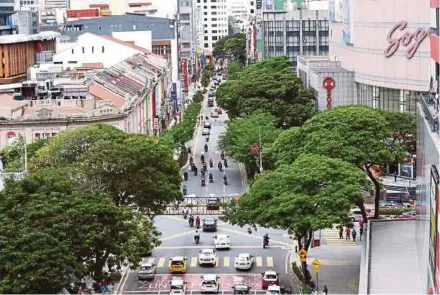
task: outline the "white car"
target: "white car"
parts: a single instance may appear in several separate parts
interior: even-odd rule
[[[210,129],[207,128],[203,128],[202,133],[202,135],[210,135]]]
[[[219,291],[219,277],[216,275],[212,274],[202,275],[202,282],[200,285],[201,294],[202,293],[218,293]]]
[[[170,295],[173,294],[186,294],[186,286],[187,282],[185,282],[182,278],[178,277],[173,277],[171,282],[170,283]]]
[[[211,117],[214,118],[219,118],[219,114],[215,111],[211,113]]]
[[[215,249],[230,249],[230,243],[229,236],[225,235],[216,235],[213,237],[214,245]]]
[[[254,261],[254,256],[248,253],[241,253],[235,257],[235,268],[238,270],[249,270],[252,268]]]
[[[211,265],[215,266],[217,258],[217,251],[214,249],[203,249],[199,251],[198,260],[199,265]]]
[[[278,294],[282,294],[281,287],[277,285],[271,285],[269,286],[268,287],[268,288],[266,292],[266,295]]]

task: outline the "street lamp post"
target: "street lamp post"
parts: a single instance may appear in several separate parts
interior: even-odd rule
[[[259,157],[260,171],[261,175],[263,173],[263,169],[262,156],[262,149],[261,132],[261,127],[259,124],[259,147],[260,145],[259,152]]]

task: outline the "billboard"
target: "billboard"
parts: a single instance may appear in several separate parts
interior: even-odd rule
[[[342,38],[344,43],[354,44],[353,43],[354,22],[353,15],[354,15],[353,0],[342,0],[341,3],[342,3],[343,21],[343,25]]]
[[[342,23],[343,21],[343,3],[341,3],[345,0],[329,0],[328,4],[329,6],[329,18],[331,22],[337,22]]]

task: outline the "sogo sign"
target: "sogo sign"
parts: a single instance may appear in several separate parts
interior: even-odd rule
[[[407,49],[405,55],[407,59],[411,59],[417,51],[420,45],[431,33],[431,29],[425,29],[419,28],[413,32],[407,31],[399,35],[398,31],[403,32],[407,28],[408,22],[404,21],[400,21],[391,29],[387,36],[387,40],[389,44],[384,51],[384,57],[388,58],[394,55],[397,51],[401,45]]]

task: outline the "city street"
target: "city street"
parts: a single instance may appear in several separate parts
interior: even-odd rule
[[[157,267],[157,273],[154,281],[138,281],[138,270],[131,270],[123,287],[123,292],[129,294],[165,294],[170,288],[171,276],[168,271],[168,263],[170,258],[174,256],[187,256],[187,272],[182,276],[187,283],[187,290],[195,294],[200,290],[201,274],[218,274],[220,278],[220,290],[226,294],[231,292],[234,284],[240,282],[248,283],[254,291],[261,291],[262,272],[271,269],[276,270],[279,274],[281,279],[287,286],[291,285],[286,268],[288,264],[286,260],[288,251],[292,249],[292,242],[283,231],[260,228],[249,234],[246,227],[242,228],[228,224],[222,221],[215,215],[216,211],[212,211],[214,215],[200,215],[201,220],[207,216],[212,216],[218,219],[217,232],[213,233],[201,232],[199,245],[195,244],[193,237],[195,229],[190,227],[187,220],[183,218],[182,214],[161,216],[155,217],[155,223],[158,229],[162,234],[162,245],[154,250],[151,257],[144,258],[143,262],[155,263]],[[229,167],[220,172],[217,167],[221,152],[217,145],[217,140],[219,136],[225,129],[226,114],[222,114],[217,119],[209,118],[212,125],[208,153],[204,153],[207,160],[211,157],[214,163],[214,168],[210,169],[208,164],[208,173],[212,172],[214,176],[214,183],[208,183],[205,187],[201,186],[200,175],[195,176],[191,173],[187,182],[188,194],[205,197],[211,194],[218,196],[226,196],[230,194],[242,194],[246,189],[246,181],[243,170],[232,159],[228,159]],[[213,237],[217,234],[228,235],[231,243],[231,250],[219,250],[216,266],[204,267],[198,265],[198,254],[201,249],[213,248]],[[251,253],[255,258],[254,265],[250,271],[237,271],[234,266],[234,257],[241,253]],[[195,147],[193,150],[195,162],[200,171],[201,163],[200,158],[205,142],[205,136],[200,135],[203,127],[199,126],[194,143]],[[263,249],[263,236],[266,232],[271,237],[269,248]],[[214,109],[206,107],[206,98],[202,110],[203,116],[209,116]],[[223,184],[223,174],[228,176],[228,185]]]

